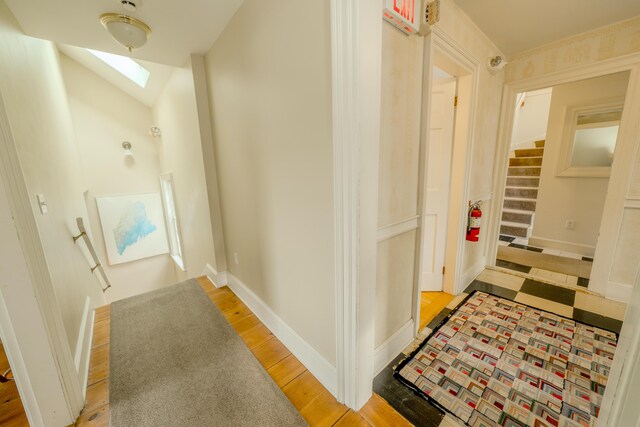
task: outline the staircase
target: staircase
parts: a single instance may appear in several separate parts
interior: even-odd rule
[[[527,239],[531,234],[538,190],[545,140],[535,141],[535,148],[521,149],[515,150],[515,157],[510,157],[501,221],[500,234],[503,235]]]

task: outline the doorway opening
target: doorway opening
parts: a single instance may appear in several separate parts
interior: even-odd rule
[[[537,280],[570,287],[587,288],[590,280],[619,128],[630,72],[622,72],[518,94],[514,112],[514,120],[507,168],[503,189],[504,199],[501,208],[496,267],[516,272]]]
[[[418,284],[417,295],[419,320],[416,324],[416,333],[429,323],[433,309],[437,313],[449,303],[453,297],[461,292],[465,285],[461,277],[462,241],[466,224],[467,171],[469,148],[469,128],[472,115],[474,77],[473,66],[460,60],[457,56],[436,44],[433,49],[430,65],[425,64],[425,73],[431,73],[426,110],[421,138],[426,141],[424,151],[424,164],[420,178],[422,187],[420,249],[418,253]]]

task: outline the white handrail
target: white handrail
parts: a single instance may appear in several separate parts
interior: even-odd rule
[[[101,290],[104,292],[111,287],[111,285],[108,279],[100,261],[89,237],[84,226],[83,219],[79,216],[76,220],[80,233],[78,236],[73,236],[74,244],[82,237],[95,264],[90,270],[93,274],[96,269],[101,273],[103,279],[107,286]]]

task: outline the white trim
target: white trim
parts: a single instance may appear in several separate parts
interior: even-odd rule
[[[58,421],[64,419],[67,424],[73,423],[84,406],[84,398],[82,388],[78,378],[59,307],[57,303],[50,274],[29,195],[11,128],[6,112],[6,107],[0,93],[0,178],[4,184],[9,205],[13,215],[15,227],[20,239],[19,245],[24,255],[24,260],[29,273],[31,287],[30,291],[36,300],[39,318],[33,320],[35,325],[40,320],[48,339],[46,343],[42,343],[41,350],[51,356],[57,370],[58,383],[51,382],[49,386],[62,389],[62,396],[48,396],[47,401],[50,408],[39,407],[42,412],[49,409],[53,412],[46,414],[50,418],[54,413]],[[36,374],[35,366],[33,369],[25,369],[23,378],[16,377],[17,381],[27,382],[30,374]],[[27,415],[31,419],[43,418],[43,414],[32,413]],[[8,352],[19,354],[19,348],[10,348]],[[12,325],[4,324],[5,332]],[[38,408],[24,408],[29,412]],[[18,336],[19,341],[26,338]],[[48,423],[53,420],[44,419]]]
[[[640,209],[640,198],[626,198],[624,204],[624,208],[627,209]]]
[[[79,331],[75,354],[74,361],[80,382],[82,385],[83,396],[86,397],[86,386],[88,381],[88,377],[90,362],[90,356],[92,344],[94,320],[95,312],[92,308],[91,298],[87,296],[85,303],[82,320]]]
[[[12,324],[8,308],[0,291],[0,337],[13,373],[20,398],[30,426],[44,426],[45,424],[37,400],[36,394],[31,383],[28,369],[24,361],[18,340],[11,325]]]
[[[374,358],[374,376],[381,372],[384,368],[410,344],[414,338],[414,323],[413,319],[410,319],[397,331],[384,342],[375,349]]]
[[[357,411],[372,396],[374,347],[375,295],[377,254],[378,165],[380,132],[382,29],[381,1],[359,0],[350,1],[330,0],[331,36],[334,220],[336,307],[336,355],[337,373],[336,398]]]
[[[417,215],[410,218],[388,225],[378,228],[377,233],[377,241],[379,242],[390,239],[394,237],[416,229],[418,228],[418,224],[420,216]]]
[[[607,299],[619,301],[627,304],[631,296],[633,290],[633,286],[628,284],[619,283],[610,281],[608,284],[605,295],[606,300]]]
[[[484,270],[486,266],[486,258],[482,257],[477,263],[468,269],[462,274],[461,283],[464,286],[463,290],[477,278]]]
[[[595,246],[586,245],[570,242],[534,236],[530,236],[528,245],[545,249],[553,249],[582,255],[584,256],[593,257],[595,250]]]
[[[620,334],[603,399],[599,416],[596,425],[600,427],[625,427],[630,424],[621,424],[620,419],[626,409],[630,409],[632,413],[637,410],[627,407],[630,400],[635,401],[636,396],[629,396],[629,389],[632,381],[637,381],[638,362],[640,358],[640,329],[638,325],[640,318],[640,270],[636,276],[634,287],[631,285],[632,291]]]
[[[217,272],[208,262],[204,269],[202,274],[206,276],[211,283],[217,288],[223,287],[228,285],[228,273],[225,271],[221,272]]]
[[[249,308],[264,324],[291,352],[332,394],[336,395],[337,385],[337,375],[336,368],[310,345],[283,320],[263,301],[248,287],[231,273],[229,273],[229,287]]]

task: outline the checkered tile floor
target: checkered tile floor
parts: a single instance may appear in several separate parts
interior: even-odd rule
[[[444,415],[427,401],[419,397],[393,377],[393,369],[428,336],[470,292],[477,290],[489,293],[598,327],[619,333],[626,308],[625,304],[608,300],[580,291],[552,285],[494,270],[485,270],[463,293],[452,300],[450,304],[431,321],[411,344],[378,375],[374,382],[374,391],[380,395],[414,425],[427,426],[452,426],[459,425],[455,418]]]

